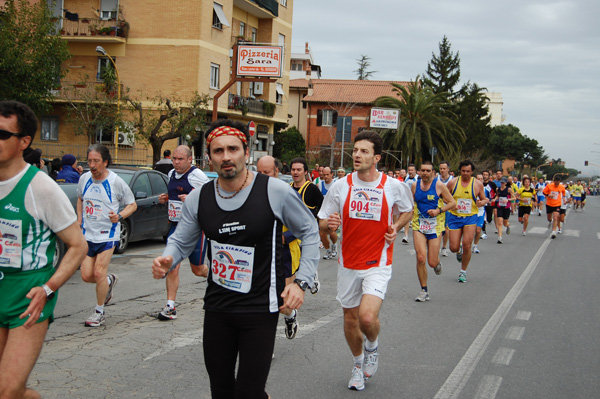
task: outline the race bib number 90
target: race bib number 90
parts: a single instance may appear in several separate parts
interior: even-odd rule
[[[215,241],[211,240],[211,260],[212,281],[217,284],[227,289],[242,293],[247,293],[251,290],[253,271],[254,247],[239,246],[227,244],[222,244]]]
[[[383,189],[375,188],[353,187],[352,188],[349,206],[349,217],[355,219],[380,221],[383,199]]]

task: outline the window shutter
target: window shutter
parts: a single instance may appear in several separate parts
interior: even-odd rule
[[[332,126],[336,126],[337,124],[338,112],[334,110],[332,114]]]
[[[322,110],[317,110],[317,126],[322,126]]]

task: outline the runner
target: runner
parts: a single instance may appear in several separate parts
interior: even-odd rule
[[[574,204],[574,210],[575,212],[579,212],[583,210],[582,205],[582,194],[584,190],[583,186],[581,184],[581,180],[577,180],[576,185],[575,183],[572,187],[572,196]]]
[[[546,185],[543,191],[544,195],[547,196],[546,212],[549,223],[552,227],[551,239],[555,239],[557,234],[558,226],[558,222],[560,214],[560,208],[562,204],[562,199],[565,195],[565,187],[560,182],[560,175],[556,174],[553,179],[553,182]]]
[[[542,215],[542,211],[545,201],[544,190],[546,186],[544,179],[540,177],[537,182],[535,186],[535,188],[537,192],[537,201],[538,215],[540,216]]]
[[[353,157],[355,172],[334,184],[326,197],[319,215],[321,231],[335,231],[341,224],[342,234],[340,238],[341,254],[338,260],[338,291],[337,298],[343,307],[345,337],[354,358],[354,365],[348,388],[363,391],[365,378],[373,377],[378,367],[378,337],[380,329],[379,313],[392,272],[393,245],[398,230],[411,220],[413,209],[413,201],[409,186],[378,172],[375,165],[381,160],[382,146],[382,139],[376,132],[365,130],[356,135],[354,142]],[[399,213],[395,222],[392,219],[392,208],[395,213]]]
[[[415,203],[414,214],[411,225],[413,232],[414,246],[416,253],[416,268],[421,290],[415,300],[419,302],[430,301],[427,283],[427,271],[426,262],[433,268],[436,275],[440,275],[442,271],[442,264],[439,257],[439,251],[441,236],[445,235],[445,217],[446,211],[455,207],[456,203],[445,184],[438,178],[434,178],[435,171],[431,162],[425,160],[421,165],[421,179],[413,184],[411,188]]]
[[[87,244],[76,221],[77,217],[66,195],[50,177],[24,161],[22,152],[29,147],[36,134],[38,122],[32,110],[24,104],[14,101],[0,101],[0,227],[2,239],[0,255],[0,299],[2,306],[0,313],[0,396],[4,398],[40,398],[39,392],[26,387],[28,378],[40,354],[49,325],[54,319],[53,313],[57,300],[57,291],[74,273],[85,255]],[[55,248],[56,235],[64,242],[68,249],[57,268],[52,267],[56,259]]]
[[[521,186],[521,182],[518,180],[517,176],[513,176],[511,180],[511,178],[509,178],[509,182],[513,193],[517,192]],[[512,198],[511,196],[511,215],[516,213],[519,205],[518,198],[515,197],[517,196],[513,196]]]
[[[445,186],[452,178],[449,173],[449,161],[442,161],[439,165],[439,179]],[[441,254],[444,258],[448,256],[448,249],[447,249],[449,237],[449,232],[447,224],[447,219],[448,218],[444,217],[445,229],[445,233],[442,238],[442,245]]]
[[[88,252],[81,265],[81,277],[84,282],[96,284],[96,307],[92,314],[85,322],[85,327],[98,327],[105,322],[104,306],[108,304],[113,297],[113,290],[118,281],[118,277],[115,273],[108,274],[108,268],[114,251],[120,239],[121,227],[120,223],[125,219],[133,214],[137,208],[134,196],[128,185],[118,176],[108,168],[112,161],[108,148],[99,144],[94,144],[88,148],[87,154],[90,171],[82,175],[78,185],[77,216],[78,224],[82,226],[84,235],[88,243]],[[125,207],[119,211],[120,206]]]
[[[559,212],[559,220],[557,224],[557,232],[558,234],[562,234],[562,226],[564,225],[566,214],[567,207],[570,203],[572,200],[569,189],[565,186],[565,195],[562,197],[561,202],[561,206]]]
[[[490,180],[491,171],[484,170],[482,173],[484,190],[486,198],[490,201],[484,207],[485,211],[485,215],[484,224],[482,230],[481,239],[487,239],[486,224],[490,224],[492,223],[495,210],[493,209],[495,208],[492,201],[496,194],[497,188],[496,184]]]
[[[508,177],[501,177],[501,185],[496,194],[495,200],[497,204],[497,211],[496,226],[498,233],[498,238],[497,243],[502,245],[503,241],[502,237],[504,228],[505,226],[507,235],[510,235],[510,225],[509,220],[511,212],[511,203],[510,201],[515,195],[508,183]]]
[[[170,238],[162,255],[154,260],[152,268],[154,278],[160,278],[192,252],[203,230],[210,242],[208,255],[211,262],[204,301],[203,350],[213,398],[268,398],[265,389],[273,353],[279,310],[300,308],[304,299],[304,291],[311,283],[318,261],[318,232],[314,217],[285,182],[249,171],[245,165],[249,157],[248,136],[245,124],[228,120],[218,120],[209,127],[206,138],[209,158],[219,177],[190,193],[183,205],[182,217],[175,232]],[[295,284],[285,285],[281,253],[282,224],[288,226],[294,235],[302,239],[302,257]]]
[[[336,176],[335,181],[339,180],[337,179],[342,179],[346,176],[346,172],[344,168],[338,168],[336,172]]]
[[[337,243],[338,237],[335,231],[328,233],[320,231],[321,241],[323,245],[326,250],[326,255],[322,258],[326,260],[338,257],[337,256]],[[333,177],[331,169],[327,166],[323,167],[322,179],[317,186],[321,192],[324,198],[333,183]]]
[[[517,192],[516,196],[519,200],[518,217],[519,222],[523,225],[522,235],[525,236],[527,230],[530,214],[533,207],[534,210],[537,205],[537,197],[535,189],[531,185],[531,179],[525,176],[523,179],[522,186]]]
[[[474,237],[472,252],[477,254],[481,253],[478,247],[478,242],[480,241],[483,227],[485,223],[485,206],[479,206],[478,209],[477,219],[476,230]],[[483,184],[483,174],[478,174],[476,178]],[[487,193],[486,194],[486,198],[488,198]],[[485,193],[485,186],[484,191]]]
[[[453,178],[447,185],[449,190],[457,202],[455,209],[450,210],[448,216],[448,226],[450,230],[450,248],[452,252],[456,253],[457,259],[461,264],[461,270],[459,273],[458,281],[462,283],[467,283],[466,273],[471,257],[471,247],[476,230],[478,207],[485,205],[488,201],[485,195],[482,183],[476,180],[472,175],[474,171],[474,165],[470,160],[466,160],[459,163],[459,168],[461,176],[457,178]]]
[[[414,164],[410,164],[407,169],[408,169],[408,174],[404,181],[408,186],[409,188],[413,186],[411,185],[418,180],[417,171],[416,172],[416,167]],[[402,239],[402,243],[407,244],[409,243],[409,238],[408,238],[410,226],[407,224],[404,229],[404,236]]]
[[[199,169],[192,165],[192,151],[187,145],[181,145],[176,148],[172,154],[172,161],[173,169],[168,172],[168,193],[164,193],[159,196],[159,203],[163,204],[168,202],[168,214],[170,226],[168,237],[173,234],[181,217],[181,212],[183,204],[188,194],[193,190],[199,188],[209,181],[208,177]],[[175,306],[175,302],[179,284],[179,273],[180,265],[178,264],[169,274],[166,279],[167,302],[163,309],[158,313],[157,318],[162,321],[169,320],[173,320],[177,318],[177,312]],[[206,277],[208,272],[208,267],[202,263],[206,249],[205,240],[202,236],[191,255],[188,257],[191,269],[193,273],[199,276]]]
[[[323,201],[323,196],[317,186],[308,180],[308,167],[305,159],[301,157],[296,157],[290,162],[291,166],[291,172],[293,180],[290,184],[292,188],[296,191],[298,196],[308,209],[309,209],[316,219]],[[314,277],[314,283],[311,287],[311,293],[314,294],[318,293],[320,286],[317,273]],[[322,241],[320,244],[320,248],[324,248]],[[293,258],[294,252],[291,248]]]

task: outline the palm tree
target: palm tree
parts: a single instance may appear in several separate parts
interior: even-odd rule
[[[403,152],[403,158],[409,157],[411,161],[419,162],[425,159],[431,159],[428,150],[434,146],[438,149],[438,160],[447,160],[455,164],[461,152],[461,147],[465,140],[465,135],[461,127],[451,118],[455,117],[448,110],[446,98],[443,93],[434,94],[431,89],[423,88],[417,75],[416,79],[405,87],[392,82],[393,91],[397,96],[385,96],[377,98],[374,103],[375,107],[394,108],[401,110],[398,130],[382,130],[381,134],[384,141],[384,148]]]

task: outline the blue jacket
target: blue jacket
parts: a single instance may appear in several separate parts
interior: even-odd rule
[[[63,166],[62,170],[58,172],[56,180],[59,183],[79,183],[80,173],[71,166],[67,165]]]

